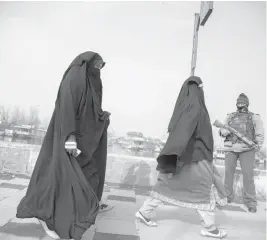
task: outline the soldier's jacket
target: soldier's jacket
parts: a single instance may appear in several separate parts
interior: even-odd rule
[[[264,130],[263,123],[261,119],[260,115],[250,112],[244,113],[234,112],[229,114],[228,114],[225,120],[224,124],[231,126],[233,128],[243,135],[257,144],[261,147],[263,145],[264,141]],[[250,147],[241,140],[237,138],[234,134],[231,134],[226,137],[224,142],[225,150],[237,152],[241,152],[246,151],[253,149],[254,148]]]

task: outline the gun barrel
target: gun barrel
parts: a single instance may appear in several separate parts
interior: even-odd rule
[[[231,127],[227,125],[221,123],[220,121],[216,120],[213,125],[216,127],[221,128],[223,128],[229,131],[234,134],[239,138],[245,143],[251,147],[254,147],[255,145],[255,143],[244,136],[238,132],[238,131]]]

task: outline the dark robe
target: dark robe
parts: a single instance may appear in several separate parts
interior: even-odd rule
[[[218,171],[212,162],[213,158],[213,142],[212,129],[208,112],[205,105],[203,89],[199,86],[202,82],[200,78],[196,77],[190,77],[184,84],[179,95],[169,126],[169,136],[166,143],[157,160],[158,164],[157,169],[159,172],[156,183],[150,194],[151,197],[180,207],[184,207],[204,211],[214,211],[216,207],[216,203],[221,206],[227,205],[227,199],[221,177]]]
[[[208,112],[205,105],[203,89],[198,86],[203,83],[199,77],[191,77],[186,80],[182,87],[175,106],[168,128],[169,136],[165,145],[157,159],[158,163],[157,170],[166,173],[176,173],[178,169],[177,166],[181,162],[184,164],[188,164],[195,161],[196,162],[204,159],[212,162],[213,154],[213,144],[212,129]]]
[[[93,58],[102,58],[97,54],[91,52],[87,52],[78,56],[71,64],[64,74],[58,93],[54,111],[30,181],[26,195],[21,201],[17,209],[17,218],[36,218],[45,221],[49,229],[54,231],[62,238],[80,240],[83,234],[95,221],[98,212],[99,204],[98,196],[102,195],[103,188],[99,189],[90,182],[93,175],[99,177],[97,183],[103,180],[103,176],[105,172],[107,153],[107,130],[109,123],[109,113],[103,112],[101,108],[102,88],[101,81],[99,73],[91,73]],[[65,152],[65,141],[71,134],[75,134],[77,141],[77,146],[81,153],[76,159]]]

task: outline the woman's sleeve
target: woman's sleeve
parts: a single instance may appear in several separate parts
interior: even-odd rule
[[[80,72],[78,67],[72,67],[69,71],[63,80],[60,87],[59,93],[58,106],[60,118],[60,132],[62,137],[66,140],[68,136],[76,134],[76,116],[80,101],[83,91],[83,86]]]
[[[176,148],[175,152],[176,152],[178,156],[181,156],[188,144],[192,136],[193,135],[198,124],[200,111],[200,107],[197,101],[196,102],[190,103],[185,109],[173,130],[173,141],[176,141],[176,145],[175,143]]]

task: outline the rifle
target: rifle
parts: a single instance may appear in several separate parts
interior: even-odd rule
[[[258,148],[257,147],[257,145],[252,141],[243,135],[238,132],[238,131],[228,125],[224,124],[217,120],[216,120],[213,125],[218,128],[223,128],[227,130],[235,135],[250,147]]]

